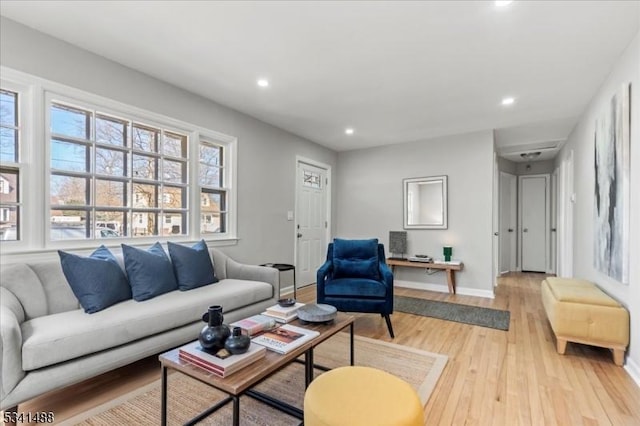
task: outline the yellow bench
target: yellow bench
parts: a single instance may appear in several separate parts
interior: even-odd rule
[[[557,351],[560,355],[565,353],[567,342],[573,342],[612,349],[615,364],[622,366],[624,362],[624,354],[629,342],[629,313],[622,305],[599,289],[595,284],[584,280],[549,277],[542,282],[541,292],[543,304],[549,321],[557,340]]]

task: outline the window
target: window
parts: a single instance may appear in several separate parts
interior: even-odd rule
[[[154,124],[144,123],[87,107],[80,107],[53,100],[50,104],[50,223],[52,240],[103,238],[106,232],[95,232],[101,223],[112,223],[122,237],[185,235],[188,231],[187,221],[188,203],[188,138],[186,134]]]
[[[227,219],[228,189],[225,188],[225,172],[224,161],[225,150],[223,146],[213,141],[205,140],[201,140],[199,150],[199,181],[201,189],[200,199],[201,201],[200,210],[201,214],[200,227],[201,234],[223,233],[227,232]]]
[[[2,72],[0,83],[0,247],[6,254],[58,248],[89,248],[110,238],[137,240],[144,244],[158,239],[191,240],[204,239],[232,242],[236,237],[236,196],[235,181],[237,138],[52,82],[1,66]]]
[[[21,133],[19,123],[19,110],[20,94],[16,91],[4,89],[5,82],[0,90],[0,241],[15,241],[20,239],[20,214],[21,210],[20,185],[20,145]]]

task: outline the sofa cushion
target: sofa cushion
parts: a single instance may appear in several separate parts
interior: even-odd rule
[[[333,270],[334,278],[352,277],[357,278],[379,279],[378,264],[378,239],[354,240],[347,240],[335,238],[333,245]]]
[[[219,282],[215,275],[213,265],[209,254],[208,247],[203,239],[190,248],[176,243],[168,242],[168,249],[174,271],[178,284],[178,288],[183,291],[189,290],[206,285]]]
[[[95,313],[123,300],[130,299],[132,294],[126,277],[113,255],[103,244],[87,258],[62,251],[58,251],[63,272],[72,290],[86,313]]]
[[[265,282],[231,279],[222,280],[214,286],[204,286],[185,292],[173,291],[142,302],[128,300],[91,315],[87,315],[81,310],[70,311],[33,319],[22,324],[23,347],[22,352],[23,369],[27,371],[36,369],[115,347],[189,324],[201,322],[201,317],[209,305],[218,304],[222,305],[225,313],[272,298],[273,286]],[[193,339],[198,338],[195,333]]]
[[[122,244],[122,249],[125,267],[131,287],[133,295],[133,299],[137,301],[143,301],[165,293],[177,289],[178,287],[170,260],[160,244],[157,242],[146,251],[137,248]]]

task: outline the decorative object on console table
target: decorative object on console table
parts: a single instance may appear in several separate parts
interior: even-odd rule
[[[232,335],[227,338],[225,342],[225,349],[234,355],[245,353],[248,349],[251,343],[250,339],[247,335],[243,335],[241,327],[233,327]]]
[[[281,354],[285,354],[311,340],[320,334],[318,331],[311,330],[295,326],[289,324],[285,324],[275,329],[267,331],[264,333],[252,339],[252,343],[264,346],[268,349]]]
[[[389,246],[391,254],[392,254],[391,258],[398,258],[393,256],[394,255],[400,255],[399,259],[404,259],[404,256],[407,251],[407,231],[389,231]]]
[[[451,260],[452,252],[452,247],[450,246],[444,246],[443,249],[444,260],[447,262]]]
[[[179,348],[179,358],[220,377],[225,377],[263,358],[266,354],[265,348],[259,345],[250,345],[245,353],[237,355],[233,355],[223,358],[210,354],[202,348],[197,340]]]
[[[208,312],[203,315],[203,321],[208,322],[201,331],[198,339],[203,349],[213,354],[224,347],[226,339],[229,337],[230,333],[229,327],[223,324],[222,306],[218,305],[209,306]]]

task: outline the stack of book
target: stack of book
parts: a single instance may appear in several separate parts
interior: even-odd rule
[[[205,352],[197,340],[179,348],[179,358],[218,376],[224,378],[257,361],[265,356],[266,352],[265,347],[255,344],[251,344],[247,352],[236,355],[230,355],[224,358]]]
[[[297,312],[300,307],[305,305],[302,303],[297,302],[292,306],[287,307],[283,307],[277,304],[266,309],[267,310],[261,314],[271,318],[280,323],[288,323],[292,321],[297,318]]]
[[[281,354],[285,354],[298,347],[319,335],[318,331],[311,330],[287,324],[281,326],[272,330],[267,331],[252,339],[252,343],[264,346],[268,349]]]
[[[243,333],[250,337],[252,337],[266,330],[273,329],[276,325],[276,321],[274,318],[267,316],[258,314],[229,324],[229,326],[232,330],[235,327],[240,327]]]

